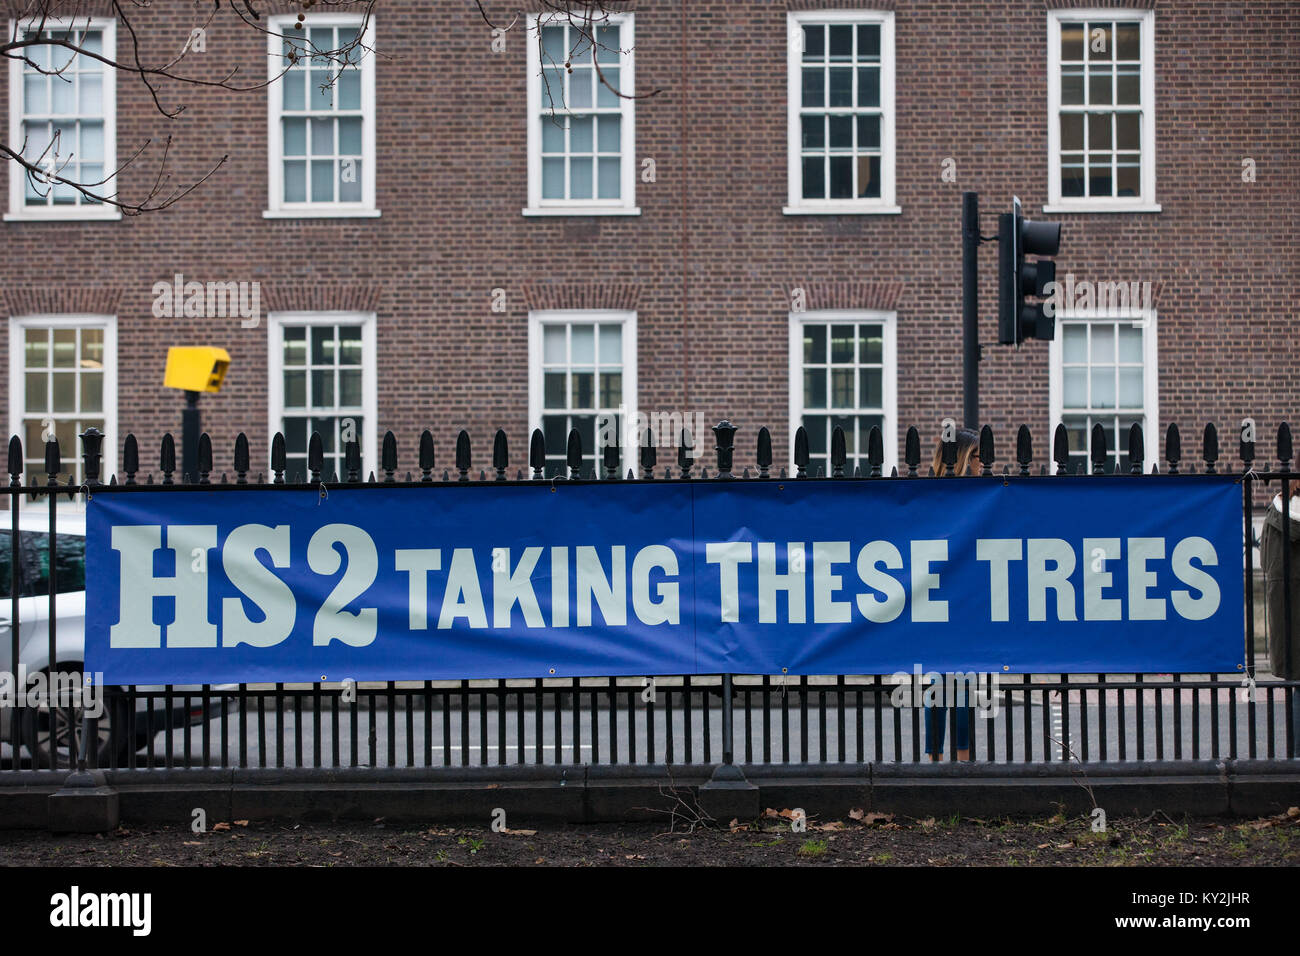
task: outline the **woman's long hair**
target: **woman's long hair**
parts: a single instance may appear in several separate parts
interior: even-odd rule
[[[979,438],[976,432],[970,429],[960,429],[956,434],[957,455],[954,471],[955,476],[965,476],[971,459],[978,453]],[[935,476],[942,476],[946,474],[946,467],[943,463],[943,454],[944,444],[941,439],[935,450],[932,466]]]

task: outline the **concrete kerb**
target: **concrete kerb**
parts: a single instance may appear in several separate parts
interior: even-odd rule
[[[1016,817],[1056,812],[1085,813],[1099,805],[1112,817],[1133,813],[1260,816],[1300,804],[1300,761],[1204,761],[1149,763],[1098,763],[1086,765],[906,764],[740,766],[743,776],[719,766],[565,765],[459,768],[314,768],[198,770],[106,771],[83,787],[72,787],[67,772],[23,773],[19,781],[0,780],[0,828],[61,830],[112,829],[120,823],[189,823],[194,809],[202,808],[209,823],[235,819],[323,821],[384,818],[388,821],[489,823],[495,809],[504,809],[512,829],[539,823],[584,823],[658,820],[668,824],[757,819],[764,808],[803,808],[810,817],[841,820],[853,808],[911,816]]]

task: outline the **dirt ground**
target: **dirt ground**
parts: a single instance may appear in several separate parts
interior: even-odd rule
[[[232,821],[213,824],[199,835],[183,827],[125,827],[107,835],[53,835],[46,832],[0,831],[0,865],[286,866],[409,865],[449,866],[593,866],[728,865],[759,866],[894,865],[1104,866],[1129,865],[1227,866],[1300,865],[1300,808],[1256,820],[1172,818],[1159,813],[1151,818],[1109,819],[1104,832],[1094,832],[1091,818],[1058,815],[1041,820],[911,819],[855,811],[845,820],[800,822],[791,811],[772,808],[757,822],[692,828],[679,820],[656,824],[614,825],[558,825],[537,830],[388,824],[384,821],[327,824]]]

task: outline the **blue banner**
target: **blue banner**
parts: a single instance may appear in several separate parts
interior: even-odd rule
[[[886,674],[921,670],[1002,673],[1239,671],[1244,656],[1243,548],[1240,485],[1230,476],[1183,477],[602,483],[335,488],[327,491],[96,492],[88,504],[86,666],[111,684],[498,678],[740,673],[783,674]]]

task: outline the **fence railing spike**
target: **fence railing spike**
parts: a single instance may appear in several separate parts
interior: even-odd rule
[[[381,469],[384,473],[384,479],[386,483],[395,481],[395,473],[398,466],[398,453],[396,435],[390,430],[386,430],[381,447]]]
[[[323,441],[322,437],[318,431],[313,431],[309,439],[307,463],[309,474],[309,480],[314,484],[319,484],[324,466]]]
[[[1177,423],[1171,423],[1168,427],[1166,433],[1166,448],[1165,457],[1168,464],[1168,475],[1177,475],[1179,471],[1179,465],[1182,459],[1180,432]]]
[[[995,455],[994,438],[992,428],[986,424],[981,429],[979,437],[979,456],[981,463],[981,476],[993,476],[993,464]]]
[[[1244,418],[1240,425],[1239,448],[1239,456],[1248,471],[1251,467],[1255,458],[1255,424],[1252,418]]]
[[[435,465],[435,448],[432,434],[428,429],[424,429],[421,434],[418,449],[418,465],[421,471],[421,481],[430,483],[433,479],[432,472]]]
[[[719,478],[732,478],[732,471],[734,455],[734,438],[739,428],[725,419],[710,428],[715,436],[715,451]]]
[[[868,463],[870,467],[869,476],[875,478],[881,477],[884,458],[883,437],[881,430],[878,425],[872,425],[868,435]]]
[[[1209,422],[1204,426],[1202,458],[1205,464],[1205,473],[1212,474],[1217,473],[1217,462],[1219,458],[1219,447],[1217,429],[1213,422]]]
[[[844,478],[844,467],[847,459],[846,437],[842,426],[835,426],[832,432],[830,462],[832,470],[831,475],[835,478]]]
[[[1108,459],[1108,453],[1105,430],[1100,423],[1095,423],[1092,428],[1090,445],[1091,471],[1092,475],[1105,475],[1105,469]]]
[[[1053,459],[1057,467],[1056,475],[1068,475],[1069,451],[1069,441],[1068,432],[1063,423],[1058,423],[1053,434]]]
[[[760,478],[768,478],[773,458],[771,432],[764,426],[759,429],[757,440],[757,462]]]
[[[1292,434],[1287,421],[1282,421],[1278,427],[1277,450],[1278,458],[1282,465],[1281,471],[1290,471],[1290,463],[1293,457],[1293,449]]]
[[[793,462],[796,468],[796,478],[806,478],[810,458],[809,451],[809,440],[807,432],[804,426],[800,425],[796,430],[794,440]]]
[[[8,472],[10,476],[10,485],[20,485],[23,468],[23,456],[21,439],[16,435],[11,435],[8,446]],[[134,444],[134,436],[128,435],[126,439]]]
[[[909,426],[906,434],[904,463],[908,466],[907,477],[912,478],[918,477],[918,470],[921,460],[920,440],[918,431],[915,426]]]
[[[214,460],[211,438],[207,432],[202,432],[199,437],[197,449],[197,475],[189,476],[188,480],[205,485],[210,483],[209,477],[213,469]]]
[[[277,431],[273,437],[271,451],[271,466],[274,484],[284,484],[287,459],[286,441],[284,435]]]
[[[566,448],[566,465],[569,471],[569,479],[580,479],[582,466],[583,450],[581,436],[577,429],[573,428],[569,433]]]
[[[234,447],[233,462],[236,479],[236,484],[242,485],[247,483],[247,473],[250,468],[250,450],[248,438],[242,431],[237,434]]]
[[[1016,452],[1016,460],[1019,467],[1019,477],[1031,477],[1031,468],[1033,456],[1032,437],[1031,429],[1025,424],[1021,424],[1017,429]]]
[[[492,456],[492,466],[496,473],[496,481],[505,481],[509,458],[507,434],[499,427],[494,434]]]
[[[175,441],[171,433],[165,433],[161,442],[159,461],[162,474],[162,484],[167,485],[174,484],[173,476],[176,464]]]

